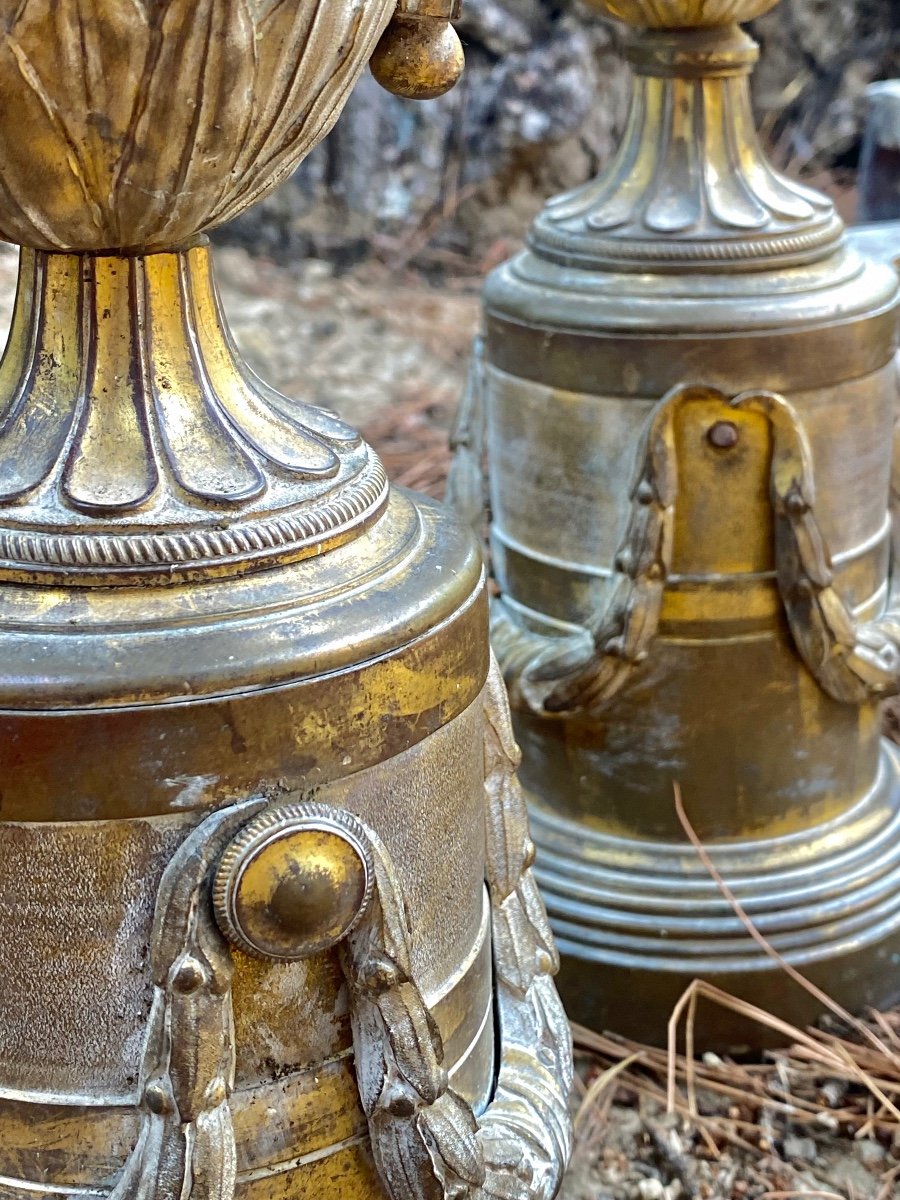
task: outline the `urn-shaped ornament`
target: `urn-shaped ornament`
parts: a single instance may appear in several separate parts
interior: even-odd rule
[[[545,897],[563,957],[561,991],[573,1018],[640,1038],[663,1041],[671,1008],[698,976],[804,1026],[820,1003],[785,976],[781,957],[850,1009],[900,997],[900,760],[880,732],[880,701],[900,688],[900,628],[891,561],[891,477],[897,394],[898,281],[894,268],[863,255],[825,197],[778,172],[766,159],[754,128],[747,80],[759,51],[737,24],[771,9],[773,0],[598,0],[597,6],[635,27],[627,51],[635,73],[630,113],[619,152],[598,179],[550,201],[531,229],[526,250],[491,274],[485,290],[484,343],[460,423],[454,491],[471,517],[478,498],[477,457],[486,440],[490,476],[492,561],[501,596],[494,607],[494,646],[510,688]],[[706,1014],[697,1035],[711,1045],[733,1049],[761,1037],[761,1029],[736,1028],[725,1009]],[[743,918],[690,841],[699,842],[745,909]],[[771,952],[747,933],[748,917]]]
[[[489,656],[485,580],[476,545],[449,513],[390,487],[377,455],[338,417],[277,394],[244,366],[222,321],[204,232],[262,196],[325,134],[370,55],[419,22],[420,45],[438,47],[435,71],[446,85],[449,5],[387,0],[18,0],[0,5],[0,234],[22,245],[16,310],[0,376],[0,947],[0,1194],[8,1200],[60,1196],[130,1200],[534,1198],[554,1196],[568,1151],[569,1033],[552,983],[556,955],[536,886],[504,690]],[[415,75],[380,71],[382,81],[414,93]]]

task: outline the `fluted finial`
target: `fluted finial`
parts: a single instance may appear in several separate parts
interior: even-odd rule
[[[737,24],[773,8],[776,0],[592,0],[595,6],[639,28],[627,51],[636,76],[628,123],[620,150],[607,170],[589,184],[551,201],[532,229],[531,245],[540,254],[566,264],[641,271],[717,270],[723,265],[765,268],[810,261],[828,254],[840,239],[843,227],[828,199],[778,172],[767,160],[754,127],[748,78],[758,57],[758,46]]]
[[[775,7],[779,0],[586,0],[590,6],[595,7],[624,22],[637,27],[660,29],[706,28],[746,22],[755,18]]]

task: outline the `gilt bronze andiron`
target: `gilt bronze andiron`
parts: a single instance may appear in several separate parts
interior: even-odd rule
[[[400,29],[389,25],[396,0],[3,0],[0,51],[0,236],[21,244],[19,287],[0,388],[0,1198],[71,1197],[116,1200],[335,1200],[550,1199],[558,1187],[570,1139],[565,1099],[572,1071],[567,1027],[553,985],[555,953],[531,869],[532,855],[502,683],[489,657],[485,580],[477,545],[444,511],[389,487],[377,455],[339,418],[276,394],[244,366],[221,319],[204,232],[263,196],[324,135],[380,38],[383,57],[414,19],[447,84],[459,65],[445,31],[453,6],[401,0]]]
[[[880,700],[900,688],[900,616],[890,581],[889,479],[897,394],[898,279],[893,268],[860,255],[826,198],[778,173],[765,159],[752,124],[748,80],[758,47],[737,25],[772,8],[774,0],[597,0],[598,6],[638,28],[628,48],[635,76],[629,121],[620,152],[598,180],[550,202],[531,228],[526,251],[495,271],[486,283],[484,345],[460,423],[453,492],[474,519],[482,418],[490,471],[493,563],[501,595],[494,609],[493,641],[511,694],[538,852],[538,872],[562,954],[561,992],[574,1019],[646,1039],[661,1040],[672,1005],[698,975],[802,1025],[819,1007],[755,942],[691,845],[672,798],[680,783],[687,820],[771,947],[851,1009],[900,997],[900,782],[897,753],[880,738]],[[697,1034],[712,1046],[744,1043],[723,1012],[708,1012]]]

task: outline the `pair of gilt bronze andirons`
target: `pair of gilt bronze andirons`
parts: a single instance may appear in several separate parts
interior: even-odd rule
[[[452,495],[471,521],[480,521],[481,450],[490,455],[496,600],[490,658],[486,577],[476,538],[444,509],[389,487],[378,457],[337,417],[278,395],[242,364],[221,317],[203,234],[268,192],[328,130],[367,59],[383,84],[416,99],[441,94],[462,68],[449,0],[2,0],[0,235],[22,245],[18,294],[0,384],[0,1200],[69,1197],[116,1200],[364,1200],[551,1200],[569,1152],[570,1039],[553,981],[557,957],[539,893],[503,678],[510,690],[540,853],[538,870],[565,957],[564,986],[574,1015],[653,1037],[685,982],[700,974],[800,1019],[776,965],[752,942],[677,824],[671,791],[680,782],[691,823],[773,947],[855,1007],[897,995],[900,915],[897,758],[880,743],[878,698],[900,687],[900,619],[889,589],[891,444],[896,403],[897,276],[852,248],[828,202],[776,174],[759,152],[746,87],[756,47],[737,27],[775,0],[603,0],[602,8],[634,25],[635,92],[622,152],[601,179],[547,206],[522,254],[488,281],[485,336],[460,426]]]

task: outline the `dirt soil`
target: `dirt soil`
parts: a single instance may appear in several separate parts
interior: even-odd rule
[[[795,1044],[756,1063],[734,1063],[709,1053],[696,1060],[575,1028],[578,1071],[575,1105],[576,1145],[561,1200],[827,1200],[893,1200],[900,1195],[900,1125],[896,1108],[900,1013],[893,1012],[854,1022],[826,1018],[815,1031],[794,1031]]]
[[[357,265],[351,273],[339,274],[324,260],[311,260],[288,270],[251,257],[238,248],[218,247],[216,253],[220,290],[237,342],[255,370],[284,393],[332,409],[359,428],[382,454],[393,481],[441,497],[449,463],[448,437],[479,318],[480,274],[448,278],[436,289],[411,272],[395,273],[373,261]]]

